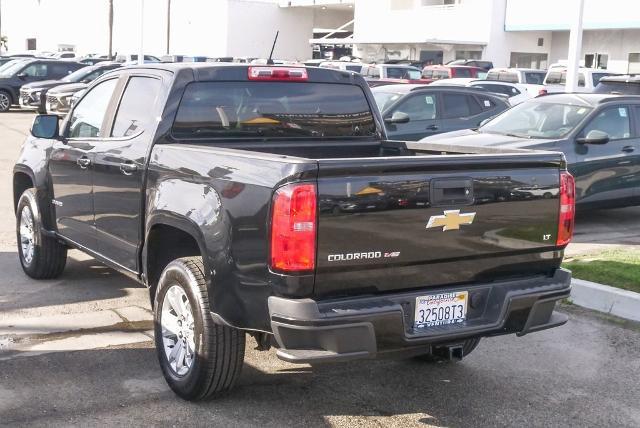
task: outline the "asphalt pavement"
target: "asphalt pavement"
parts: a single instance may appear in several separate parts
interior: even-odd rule
[[[571,317],[567,326],[521,337],[509,336],[484,339],[475,352],[462,362],[429,364],[412,360],[390,361],[368,361],[314,366],[289,364],[276,359],[274,351],[256,352],[252,339],[248,339],[244,369],[237,388],[226,396],[213,402],[191,403],[180,400],[165,386],[152,344],[150,307],[146,289],[74,250],[62,278],[50,281],[31,281],[21,271],[16,253],[10,170],[33,117],[30,113],[13,112],[0,115],[0,219],[0,340],[0,426],[89,426],[102,425],[145,426],[347,426],[440,426],[463,427],[510,426],[544,427],[557,426],[640,426],[640,325],[609,318],[570,305],[560,308]],[[569,251],[579,252],[603,246],[640,245],[637,208],[591,213],[578,222],[576,242]]]

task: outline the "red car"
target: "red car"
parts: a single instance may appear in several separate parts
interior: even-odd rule
[[[455,65],[431,65],[423,68],[422,75],[422,79],[427,79],[432,81],[437,80],[453,78],[481,78],[486,74],[486,70],[479,67]]]

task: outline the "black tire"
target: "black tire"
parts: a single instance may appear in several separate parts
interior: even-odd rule
[[[468,339],[463,342],[463,359],[473,352],[476,348],[480,342],[481,338],[471,338],[473,339]],[[414,357],[418,360],[426,362],[439,362],[443,360],[436,355],[430,354],[418,355],[420,356]]]
[[[154,304],[155,343],[158,357],[163,374],[170,387],[177,395],[186,400],[197,401],[212,398],[220,395],[232,389],[241,372],[243,364],[245,348],[245,335],[244,331],[215,323],[211,315],[202,257],[187,257],[174,260],[165,267],[158,284]],[[193,333],[195,350],[191,364],[186,373],[179,374],[171,365],[167,352],[177,346],[180,339],[176,333],[174,346],[165,348],[162,323],[163,307],[167,292],[175,286],[179,287],[177,292],[183,291],[189,301],[184,303],[189,305],[193,322]],[[186,339],[183,346],[187,346]]]
[[[0,90],[0,113],[9,111],[10,108],[12,104],[13,103],[11,94],[8,91],[4,90]]]
[[[25,190],[19,200],[16,212],[16,230],[19,259],[24,272],[30,277],[36,279],[50,279],[59,277],[64,270],[67,258],[67,247],[55,238],[43,234],[40,214],[38,208],[35,188]],[[27,238],[28,234],[21,236],[21,223],[23,215],[27,218],[31,218],[31,227],[26,229],[31,231],[31,247],[28,247],[28,242],[25,242],[26,248],[23,244],[21,237]],[[32,252],[28,250],[31,248]]]

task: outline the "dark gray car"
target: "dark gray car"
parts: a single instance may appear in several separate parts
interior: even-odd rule
[[[431,135],[458,130],[478,127],[481,122],[498,114],[510,107],[507,99],[498,95],[490,93],[485,90],[465,87],[451,87],[420,85],[391,85],[371,88],[377,104],[382,113],[388,134],[391,139],[417,140]]]
[[[523,149],[533,149],[564,152],[568,165],[568,170],[574,175],[576,184],[576,203],[581,208],[610,208],[640,204],[640,97],[605,94],[555,94],[529,100],[500,115],[476,130],[467,130],[442,134],[420,140],[426,143],[442,142],[452,146],[471,147],[493,147]]]

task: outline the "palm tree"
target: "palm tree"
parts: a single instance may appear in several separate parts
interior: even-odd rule
[[[113,60],[113,54],[112,50],[113,44],[113,0],[109,0],[108,4],[109,6],[109,33],[108,54],[109,60]]]

